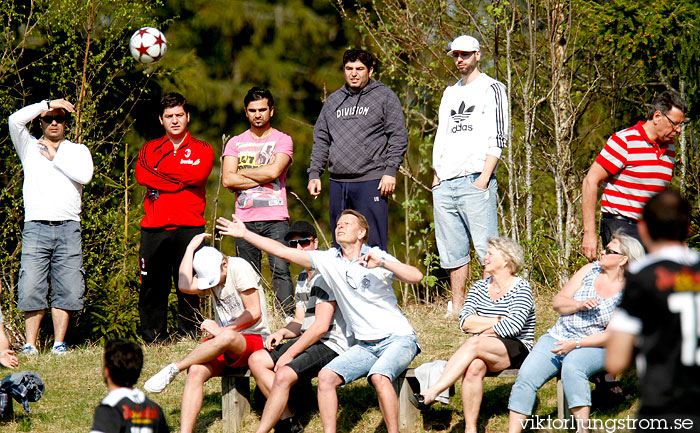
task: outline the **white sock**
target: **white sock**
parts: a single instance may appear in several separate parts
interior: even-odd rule
[[[62,342],[55,341],[53,345],[53,348],[55,348],[59,346],[65,342],[61,341]]]

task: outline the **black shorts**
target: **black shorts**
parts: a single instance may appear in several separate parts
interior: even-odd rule
[[[506,348],[507,353],[510,361],[510,366],[507,368],[514,369],[519,368],[529,353],[529,351],[525,345],[519,340],[515,338],[505,338],[498,336],[494,337],[502,342]]]
[[[286,365],[293,369],[300,380],[305,379],[310,379],[317,376],[319,372],[324,366],[338,355],[337,353],[321,342],[317,342],[309,347]],[[294,339],[276,347],[269,353],[275,365],[279,359],[298,339]]]

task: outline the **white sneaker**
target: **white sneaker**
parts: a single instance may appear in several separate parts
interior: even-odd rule
[[[52,346],[51,352],[54,356],[55,355],[61,356],[66,354],[69,353],[68,347],[65,343],[61,343],[57,345]]]
[[[450,318],[454,317],[453,309],[453,305],[452,301],[448,301],[447,308],[447,310],[444,316],[444,318]]]
[[[171,382],[177,375],[180,372],[173,362],[161,370],[144,383],[144,389],[150,393],[159,393],[163,391]]]
[[[36,347],[30,344],[25,344],[18,352],[19,355],[24,356],[36,356],[38,355],[38,351]]]

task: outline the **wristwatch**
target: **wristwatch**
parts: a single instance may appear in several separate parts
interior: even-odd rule
[[[576,346],[577,349],[581,348],[580,340],[578,338],[575,342]]]

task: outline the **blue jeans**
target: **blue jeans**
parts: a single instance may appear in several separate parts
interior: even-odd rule
[[[465,265],[470,262],[469,250],[472,243],[482,265],[489,238],[498,236],[497,207],[497,185],[495,175],[489,180],[488,187],[484,190],[474,187],[473,182],[479,177],[478,173],[443,181],[432,189],[434,208],[434,218],[436,238],[441,267],[445,269],[455,269]]]
[[[277,301],[277,307],[281,309],[286,316],[294,316],[295,311],[294,294],[294,287],[292,281],[288,262],[272,255],[268,255],[268,260],[272,279],[273,287]],[[285,220],[281,221],[260,221],[246,222],[245,224],[248,230],[259,235],[275,240],[287,246],[287,242],[283,239],[288,230],[288,221]],[[261,251],[243,239],[236,238],[235,242],[238,256],[246,260],[261,274]]]
[[[360,377],[365,376],[369,377],[376,373],[388,378],[393,382],[408,366],[420,351],[415,334],[406,336],[391,336],[372,342],[360,341],[345,352],[334,359],[324,367],[333,371],[344,379],[344,384],[348,384]]]
[[[526,415],[531,415],[535,400],[537,390],[561,371],[561,378],[569,407],[572,408],[591,405],[591,393],[589,381],[589,377],[604,369],[605,351],[603,347],[584,347],[575,349],[563,356],[557,355],[550,351],[558,346],[554,344],[557,340],[549,334],[543,334],[521,366],[515,383],[512,388],[508,408],[515,412]]]
[[[79,221],[66,221],[59,225],[51,225],[46,222],[26,221],[22,235],[22,250],[18,292],[18,309],[22,311],[36,311],[46,309],[49,286],[49,273],[51,277],[51,306],[62,310],[75,311],[82,309],[85,288],[83,263],[81,245],[81,229]]]

